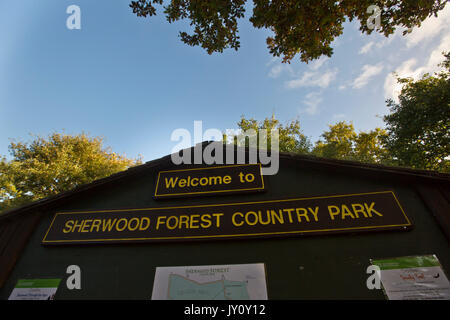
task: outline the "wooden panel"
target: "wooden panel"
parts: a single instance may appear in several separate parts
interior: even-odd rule
[[[0,222],[0,228],[1,226],[0,233],[0,257],[2,256],[9,244],[10,240],[17,228],[17,223],[14,223],[14,221],[10,219],[6,219],[5,221]]]
[[[428,207],[432,212],[442,229],[448,240],[450,241],[450,209],[449,202],[442,192],[440,191],[439,187],[431,185],[417,185],[416,187],[420,195]]]
[[[25,215],[20,215],[14,219],[7,221],[4,220],[0,222],[4,227],[3,232],[5,236],[4,238],[7,242],[2,244],[2,251],[0,257],[0,288],[3,286],[10,273],[13,269],[32,232],[40,218],[41,214],[36,212]]]
[[[444,186],[440,188],[441,193],[442,193],[449,203],[450,203],[450,187]]]

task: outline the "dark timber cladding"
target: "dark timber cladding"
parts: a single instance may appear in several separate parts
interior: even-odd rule
[[[189,266],[264,263],[266,267],[267,291],[269,299],[355,299],[385,299],[382,290],[368,290],[366,269],[371,259],[436,254],[447,276],[450,271],[450,174],[327,159],[288,153],[279,153],[279,172],[272,176],[262,176],[260,165],[173,165],[170,155],[39,201],[0,214],[0,299],[7,299],[19,279],[62,279],[55,299],[150,299],[156,268],[163,266]],[[77,264],[82,270],[82,290],[70,290],[65,287],[66,268]]]

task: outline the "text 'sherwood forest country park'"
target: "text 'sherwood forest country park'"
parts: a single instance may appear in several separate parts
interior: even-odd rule
[[[305,198],[217,204],[122,210],[71,212],[57,213],[54,218],[43,240],[43,244],[100,243],[173,241],[254,237],[298,235],[378,230],[407,229],[412,225],[392,190],[370,193],[328,196]]]

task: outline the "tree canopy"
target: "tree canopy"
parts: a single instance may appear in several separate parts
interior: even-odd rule
[[[315,155],[320,157],[409,167],[419,169],[450,172],[450,53],[444,53],[445,60],[439,65],[444,69],[432,75],[426,74],[419,80],[408,78],[397,78],[398,82],[403,84],[398,103],[391,99],[386,100],[390,113],[384,116],[385,128],[376,128],[367,132],[362,131],[356,134],[353,124],[343,121],[330,125],[328,130],[323,132],[319,139],[314,144],[300,131],[300,124],[298,120],[292,121],[284,126],[273,116],[260,122],[254,119],[246,119],[243,115],[238,123],[239,129],[265,129],[278,128],[280,132],[280,151],[284,151]]]
[[[123,170],[140,163],[141,159],[129,159],[113,152],[108,148],[103,148],[103,139],[99,137],[90,137],[85,134],[73,135],[54,133],[47,138],[36,137],[30,143],[12,142],[9,147],[10,154],[13,158],[9,161],[4,157],[0,158],[0,211],[35,200],[63,192]]]
[[[283,62],[289,62],[298,54],[303,62],[307,62],[318,58],[323,55],[331,56],[333,52],[331,45],[334,39],[343,33],[343,23],[348,20],[359,20],[361,33],[369,34],[374,31],[389,36],[400,26],[409,30],[414,27],[419,27],[427,17],[435,15],[446,6],[447,0],[301,0],[253,0],[253,14],[249,19],[255,28],[266,28],[274,33],[266,39],[269,51],[273,56],[282,57]],[[155,16],[157,11],[156,5],[163,6],[165,16],[169,23],[185,19],[189,20],[193,30],[192,34],[183,31],[178,34],[184,43],[193,46],[201,46],[209,54],[229,48],[237,50],[240,46],[238,20],[244,18],[246,0],[172,0],[167,4],[162,0],[132,0],[130,6],[135,14],[140,17]],[[378,16],[380,24],[376,26],[372,21]],[[378,7],[380,12],[373,10],[374,6]]]
[[[319,140],[316,142],[312,153],[317,156],[346,160],[351,160],[370,163],[381,163],[387,161],[387,155],[383,145],[383,140],[386,135],[386,131],[380,128],[376,128],[368,132],[361,132],[357,134],[352,123],[342,121],[333,125],[329,125],[329,130],[324,132]]]
[[[257,133],[262,129],[266,129],[269,134],[272,129],[279,129],[279,151],[284,152],[290,152],[304,154],[310,154],[321,157],[375,163],[387,163],[389,158],[383,143],[386,136],[386,131],[380,128],[376,128],[368,132],[364,132],[356,133],[353,124],[342,121],[329,126],[329,130],[324,132],[319,140],[313,144],[309,138],[302,133],[299,120],[293,120],[283,125],[273,114],[271,118],[266,118],[262,121],[258,121],[252,118],[246,119],[243,115],[237,124],[239,128],[244,131],[252,129]]]
[[[410,78],[397,78],[403,87],[399,96],[399,104],[390,99],[386,102],[392,112],[384,117],[388,134],[386,141],[386,148],[398,165],[416,168],[449,172],[450,142],[450,53],[446,53],[444,62],[440,65],[445,69],[434,75],[426,74],[420,79],[416,81]]]
[[[266,118],[262,121],[258,121],[252,118],[247,120],[243,115],[237,124],[240,130],[246,131],[252,128],[257,135],[260,129],[267,129],[268,139],[270,139],[270,133],[272,129],[278,129],[279,133],[279,151],[284,152],[305,153],[309,153],[312,145],[308,137],[303,134],[301,130],[299,120],[293,120],[283,125],[273,114],[271,118]],[[268,144],[270,145],[270,140]]]

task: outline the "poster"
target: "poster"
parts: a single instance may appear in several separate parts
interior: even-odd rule
[[[156,269],[152,296],[152,300],[267,300],[267,292],[265,271],[265,267],[263,263],[255,264],[216,265],[208,266],[192,266],[170,267],[157,267]]]
[[[61,279],[19,279],[8,300],[53,300]]]
[[[377,265],[380,269],[381,283],[386,294],[389,300],[450,300],[450,284],[436,256],[434,255],[427,255],[425,256],[412,256],[378,260],[372,260],[372,265]]]

